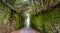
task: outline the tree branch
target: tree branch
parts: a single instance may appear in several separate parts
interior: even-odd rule
[[[7,4],[5,0],[2,0],[3,3],[7,5],[10,9],[11,10],[13,10],[15,12],[18,10],[16,9],[11,5],[8,3]]]
[[[50,4],[41,9],[34,14],[35,15],[37,15],[41,13],[43,14],[44,13],[50,9],[51,9],[57,5],[60,4],[60,1],[56,2],[52,4]]]

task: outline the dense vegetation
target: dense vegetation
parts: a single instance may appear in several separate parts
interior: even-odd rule
[[[29,6],[32,6],[32,8],[30,8],[31,9],[31,26],[33,29],[36,29],[38,31],[42,33],[60,33],[60,26],[59,25],[60,25],[60,0],[29,0],[30,1]],[[13,1],[12,0],[3,0],[3,1],[2,0],[0,0],[0,33],[8,33],[9,32],[10,33],[11,31],[16,30],[24,27],[24,19],[25,19],[25,15],[24,15],[24,12],[26,12],[28,9],[26,1],[25,3],[22,3],[22,0],[13,0]],[[10,6],[8,5],[6,3],[10,4]],[[4,2],[4,1],[6,1]],[[5,2],[7,2],[5,3]],[[9,31],[7,32],[7,31]],[[12,6],[12,7],[11,7]]]

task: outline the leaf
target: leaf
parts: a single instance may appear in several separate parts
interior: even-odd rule
[[[18,29],[20,26],[20,18],[18,17],[21,17],[17,14],[14,14],[15,20],[16,21],[15,24],[16,29]]]

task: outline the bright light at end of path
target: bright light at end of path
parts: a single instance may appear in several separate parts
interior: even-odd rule
[[[29,0],[22,0],[24,2]]]

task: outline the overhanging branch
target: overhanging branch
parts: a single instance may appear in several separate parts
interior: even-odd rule
[[[7,4],[5,0],[3,0],[1,1],[9,7],[9,8],[15,12],[18,10],[16,9],[11,5],[8,3]]]
[[[41,9],[37,11],[34,15],[37,15],[41,13],[43,14],[44,13],[50,9],[51,9],[57,5],[60,4],[60,1],[56,2],[52,4],[50,4]]]

